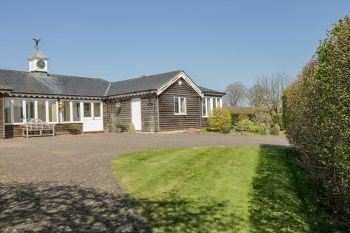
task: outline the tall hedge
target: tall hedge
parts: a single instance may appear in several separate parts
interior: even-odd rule
[[[297,80],[286,89],[283,98],[283,103],[284,111],[283,120],[287,135],[289,139],[296,147],[300,152],[302,160],[312,176],[323,188],[324,192],[324,202],[336,213],[343,217],[350,226],[350,19],[346,17],[334,25],[334,28],[328,33],[326,38],[320,44],[313,58],[304,68],[298,76]]]

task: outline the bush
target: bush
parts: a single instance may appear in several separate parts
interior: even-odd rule
[[[254,123],[259,124],[263,124],[269,127],[270,126],[272,121],[271,119],[271,115],[269,113],[259,112],[257,113],[256,113],[254,118],[253,121]]]
[[[279,135],[280,131],[280,126],[278,124],[274,124],[271,128],[270,130],[270,134],[273,135]]]
[[[129,133],[135,133],[136,132],[135,125],[132,123],[130,123],[128,130]]]
[[[336,213],[343,217],[350,226],[350,211],[350,118],[350,23],[350,18],[345,18],[336,24],[333,30],[328,33],[327,37],[319,46],[313,60],[308,63],[293,84],[288,87],[283,96],[284,103],[283,120],[286,127],[286,133],[289,139],[301,153],[301,158],[303,162],[315,181],[323,187],[324,203]]]
[[[240,132],[246,131],[251,132],[252,128],[254,127],[254,123],[250,120],[249,119],[246,119],[242,120],[237,123],[236,130]]]
[[[81,128],[79,126],[74,124],[70,124],[67,128],[67,129],[70,133],[71,134],[76,135],[81,133]]]
[[[115,123],[115,127],[118,128],[119,128],[123,130],[125,130],[127,127],[125,123],[124,125],[124,123],[120,121],[116,121]]]
[[[208,120],[210,127],[211,127],[216,130],[225,133],[229,133],[229,132],[231,128],[231,115],[227,108],[216,108],[213,113],[213,116],[209,117]]]
[[[261,134],[262,135],[266,135],[267,133],[267,129],[264,125],[260,124],[256,124],[251,128],[250,132],[255,133]]]
[[[282,114],[274,114],[272,117],[272,123],[273,125],[277,125],[281,128],[283,126],[282,119]]]
[[[238,121],[247,120],[249,120],[249,116],[248,115],[243,113],[239,113],[238,116]]]

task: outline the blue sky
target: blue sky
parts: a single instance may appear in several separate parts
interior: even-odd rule
[[[41,49],[49,58],[49,69],[51,73],[98,77],[110,80],[117,80],[179,69],[184,69],[198,84],[220,90],[234,81],[240,81],[250,86],[258,76],[270,74],[274,72],[283,72],[294,77],[312,56],[319,42],[338,19],[350,13],[350,1],[345,0],[325,1],[281,1],[275,0],[257,1],[213,1],[178,0],[110,1],[37,1],[1,1],[0,10],[0,23],[1,27],[0,40],[1,47],[0,60],[0,68],[22,70],[27,70],[27,56],[34,51],[32,38],[38,34],[42,39]]]

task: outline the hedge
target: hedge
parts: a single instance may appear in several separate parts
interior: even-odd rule
[[[346,17],[335,24],[334,29],[328,33],[326,39],[321,42],[313,59],[307,64],[299,75],[296,81],[288,87],[284,93],[283,100],[283,124],[286,128],[286,134],[290,141],[300,151],[301,159],[313,178],[324,190],[321,199],[332,211],[345,219],[345,223],[350,226],[350,108],[350,20]]]

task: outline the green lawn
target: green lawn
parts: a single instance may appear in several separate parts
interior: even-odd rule
[[[126,154],[112,160],[112,170],[123,188],[135,202],[139,212],[154,232],[319,232],[341,232],[338,224],[317,205],[315,200],[316,193],[315,189],[296,160],[293,152],[288,148],[268,146],[227,146],[223,147],[213,147],[178,149],[167,149]]]

